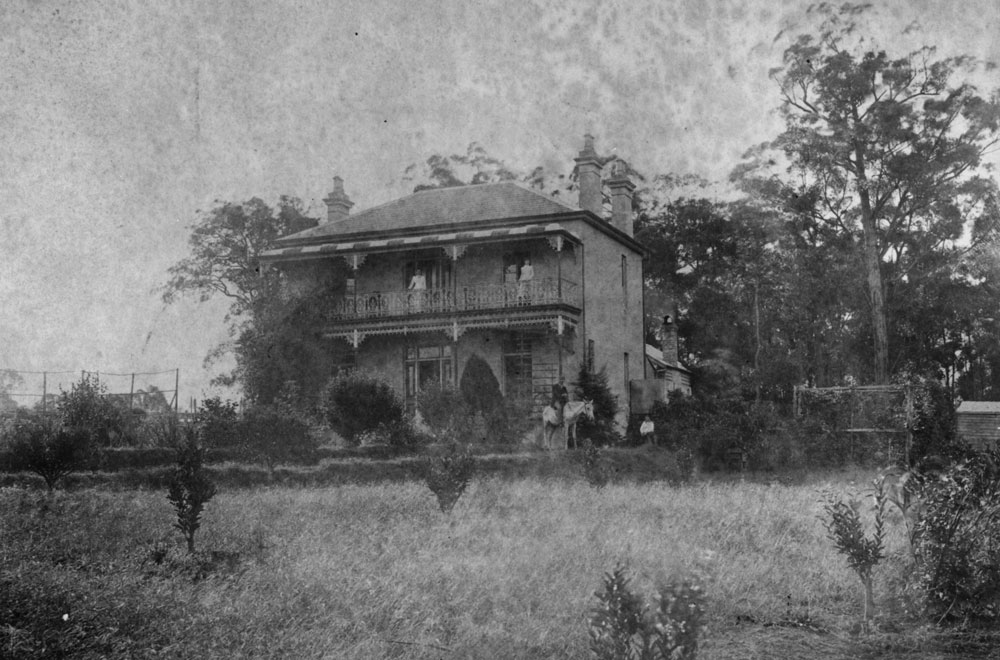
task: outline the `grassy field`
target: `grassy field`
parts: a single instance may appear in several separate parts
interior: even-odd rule
[[[845,493],[853,481],[863,489],[868,473],[819,474],[806,484],[705,481],[674,487],[662,483],[615,484],[598,491],[581,479],[486,477],[475,481],[449,517],[439,513],[432,493],[420,482],[324,487],[278,487],[223,491],[207,506],[196,559],[186,556],[180,536],[171,530],[172,511],[162,491],[81,489],[52,494],[20,488],[0,488],[0,657],[157,658],[588,658],[587,617],[603,574],[622,562],[630,568],[636,589],[650,596],[658,582],[671,575],[701,574],[708,594],[709,625],[700,658],[990,658],[989,640],[948,636],[907,615],[908,601],[898,595],[910,567],[900,520],[890,523],[889,559],[877,575],[878,632],[859,635],[860,585],[825,537],[820,519],[823,489]]]

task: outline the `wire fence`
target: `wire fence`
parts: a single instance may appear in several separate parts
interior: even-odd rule
[[[908,465],[912,441],[911,430],[914,419],[914,393],[912,387],[905,385],[874,385],[815,388],[811,387],[796,387],[794,391],[793,409],[796,417],[810,419],[823,429],[829,440],[836,439],[849,457],[854,458],[862,454],[880,452],[889,463],[901,457]]]
[[[144,372],[119,373],[83,370],[73,371],[32,371],[0,368],[0,409],[13,407],[36,408],[43,411],[53,408],[61,393],[70,391],[72,386],[88,376],[101,384],[106,391],[106,396],[115,399],[130,409],[141,409],[151,413],[178,412],[179,402],[179,369]]]

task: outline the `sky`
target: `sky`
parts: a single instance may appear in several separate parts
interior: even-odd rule
[[[204,367],[209,349],[226,339],[225,302],[162,304],[159,292],[170,266],[187,255],[190,226],[218,200],[241,201],[257,196],[272,204],[284,193],[297,197],[318,217],[335,174],[341,176],[355,212],[411,192],[403,170],[433,154],[463,153],[473,141],[517,170],[541,165],[567,171],[587,132],[594,134],[600,154],[618,154],[644,173],[696,174],[710,180],[724,179],[746,149],[779,133],[777,85],[768,77],[791,38],[816,24],[805,0],[625,0],[545,2],[440,0],[429,2],[294,0],[274,2],[163,0],[159,2],[4,0],[0,11],[0,369],[48,371],[125,373],[180,369],[180,404],[219,392],[207,384],[227,363]],[[932,44],[941,56],[962,53],[1000,62],[1000,4],[994,0],[882,0],[863,26],[874,42],[896,56]],[[148,382],[172,390],[170,374]]]

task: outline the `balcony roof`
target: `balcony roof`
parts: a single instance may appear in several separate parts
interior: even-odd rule
[[[556,222],[545,224],[527,224],[476,230],[470,230],[382,239],[334,241],[277,248],[263,252],[259,258],[264,261],[276,261],[331,257],[349,254],[409,250],[419,247],[461,245],[508,240],[536,236],[562,236],[578,243],[580,239],[578,234]]]

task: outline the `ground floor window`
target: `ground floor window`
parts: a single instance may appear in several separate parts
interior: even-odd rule
[[[450,344],[436,346],[407,347],[405,358],[406,386],[406,398],[410,400],[414,399],[419,391],[441,384],[454,385],[454,352]]]
[[[505,397],[521,400],[530,400],[532,396],[532,372],[531,337],[524,333],[512,333],[505,339],[503,356]]]

